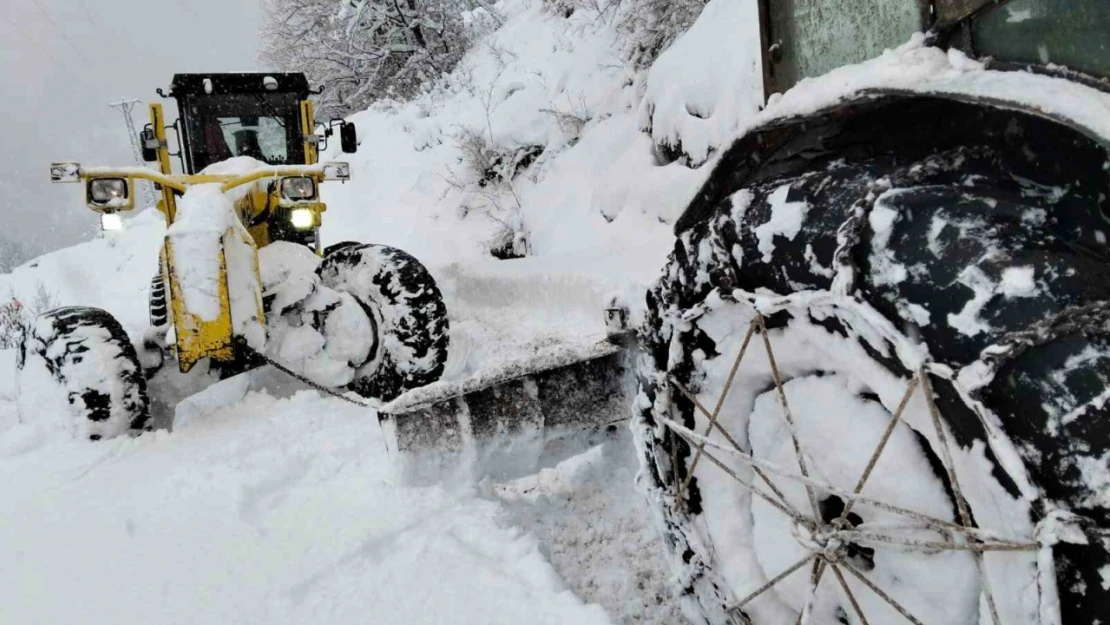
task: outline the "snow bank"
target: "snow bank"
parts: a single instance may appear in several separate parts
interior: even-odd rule
[[[81,305],[102,308],[113,314],[132,335],[139,335],[148,326],[147,295],[152,278],[158,270],[158,256],[165,230],[164,218],[158,211],[151,209],[124,220],[124,229],[118,232],[102,233],[87,242],[44,255],[13,270],[10,274],[0,275],[0,296],[12,295],[27,305],[33,302],[40,285],[51,295],[57,306]]]
[[[0,452],[0,486],[6,509],[19,512],[0,517],[0,577],[6,617],[15,622],[217,623],[523,623],[609,623],[599,606],[585,606],[562,585],[534,538],[513,527],[503,509],[469,489],[398,489],[384,480],[387,470],[378,427],[365,411],[309,392],[283,399],[252,393],[243,403],[214,412],[180,431],[93,444],[74,442],[30,449],[15,457]]]
[[[621,45],[615,19],[600,19],[584,8],[568,18],[545,11],[543,2],[501,2],[505,24],[466,55],[455,72],[433,91],[405,105],[385,103],[349,118],[357,123],[363,146],[358,154],[345,156],[352,164],[352,183],[323,185],[323,195],[329,205],[322,231],[326,243],[349,240],[387,244],[404,249],[431,266],[489,258],[488,243],[511,220],[520,220],[534,256],[604,252],[612,257],[649,243],[664,251],[670,245],[670,226],[703,182],[707,171],[657,164],[652,139],[640,131],[636,110],[639,104],[635,73],[620,55]],[[536,146],[543,152],[512,181],[512,189],[495,194],[477,185],[480,172],[469,171],[462,146],[469,132],[503,151]]]
[[[651,520],[651,513],[647,503],[633,485],[638,465],[629,432],[625,431],[620,437],[531,476],[491,487],[492,493],[503,502],[514,521],[545,544],[549,560],[573,590],[600,603],[618,623],[645,623],[678,624],[683,622],[671,585],[664,556]]]
[[[660,56],[647,74],[646,93],[639,107],[640,126],[651,133],[655,143],[681,149],[695,166],[703,163],[711,152],[727,145],[734,137],[739,126],[753,116],[763,104],[762,66],[759,55],[760,43],[758,28],[759,14],[756,0],[711,0],[692,27]]]
[[[633,69],[622,59],[618,19],[599,19],[586,8],[569,17],[548,12],[540,2],[509,1],[499,5],[506,22],[465,57],[457,70],[435,89],[407,104],[384,103],[354,116],[362,143],[359,153],[341,156],[352,163],[351,183],[322,185],[328,208],[321,233],[325,244],[348,240],[388,245],[408,251],[428,267],[445,295],[452,335],[445,381],[473,380],[487,369],[545,352],[588,349],[605,336],[603,312],[614,296],[632,306],[634,324],[643,305],[643,293],[672,248],[671,226],[703,183],[709,168],[691,169],[680,164],[659,165],[652,137],[639,129],[640,92]],[[470,132],[502,150],[542,147],[537,159],[497,194],[477,185],[477,173],[469,170],[464,145]],[[490,258],[489,243],[511,221],[519,219],[531,256],[504,262]],[[342,157],[333,150],[321,160]]]

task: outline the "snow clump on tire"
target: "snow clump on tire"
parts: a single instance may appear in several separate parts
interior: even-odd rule
[[[330,288],[349,294],[365,306],[376,329],[377,340],[366,363],[360,366],[349,388],[362,396],[388,402],[405,391],[435,382],[442,375],[447,357],[449,331],[446,307],[441,293],[432,276],[418,260],[403,251],[385,246],[369,244],[342,248],[327,256],[317,271],[323,283]]]

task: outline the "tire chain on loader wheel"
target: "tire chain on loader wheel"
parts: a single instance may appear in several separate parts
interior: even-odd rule
[[[1105,470],[1110,454],[1110,279],[1100,206],[1110,192],[1104,148],[1078,133],[1033,116],[936,99],[920,98],[872,103],[847,122],[831,111],[780,133],[790,136],[769,154],[742,138],[723,158],[681,221],[673,253],[659,280],[648,292],[638,399],[632,426],[644,469],[641,479],[659,513],[668,547],[680,571],[686,612],[697,622],[776,624],[770,612],[796,584],[828,584],[839,622],[884,622],[861,612],[860,603],[881,604],[891,619],[918,622],[919,614],[897,614],[900,594],[884,593],[864,565],[882,568],[884,543],[859,539],[831,552],[811,551],[810,560],[743,579],[729,578],[740,557],[713,540],[739,540],[738,529],[710,534],[733,496],[714,486],[753,466],[759,478],[740,486],[755,503],[783,507],[778,487],[803,483],[810,494],[785,513],[820,518],[811,531],[852,530],[882,507],[859,501],[852,518],[842,510],[856,482],[842,483],[840,497],[815,487],[806,470],[840,458],[838,447],[801,445],[794,405],[807,399],[791,391],[824,379],[853,379],[863,387],[851,404],[883,409],[894,431],[899,398],[888,391],[881,407],[866,380],[901,380],[908,399],[936,408],[909,428],[932,469],[907,478],[944,487],[954,523],[995,531],[986,520],[997,514],[969,484],[1029,510],[1012,525],[1036,528],[1014,540],[1040,553],[1008,556],[984,552],[1002,545],[1002,536],[949,527],[931,542],[954,544],[939,537],[964,535],[962,547],[984,550],[965,563],[977,566],[981,605],[970,622],[998,623],[994,613],[1027,615],[1023,622],[1050,624],[1057,597],[1064,624],[1110,623],[1110,499],[1083,472]],[[792,456],[787,478],[770,475],[749,444],[757,396],[778,394],[785,430],[805,454]],[[744,371],[760,368],[759,389],[735,376],[743,330],[726,333],[722,318],[748,328]],[[1030,607],[999,576],[1012,574],[1035,580],[1041,602]],[[981,453],[977,470],[952,471],[951,453],[967,455]],[[1065,517],[1078,529],[1065,541],[1052,530]],[[773,221],[793,211],[803,216],[796,231]],[[778,613],[785,624],[801,617],[800,605]],[[898,587],[905,595],[916,580],[903,579]],[[945,579],[938,563],[928,577]],[[864,437],[849,426],[842,437]],[[809,347],[789,351],[802,337]],[[1024,557],[1011,567],[1002,557]],[[715,445],[703,443],[712,429]]]
[[[354,405],[365,408],[372,408],[376,406],[372,403],[354,399],[324,385],[318,383],[305,376],[298,373],[285,364],[278,361],[262,353],[245,346],[250,352],[253,357],[272,366],[279,371],[301,382],[323,394],[333,397]]]
[[[372,244],[342,247],[326,256],[316,270],[325,286],[351,295],[362,305],[376,328],[376,342],[368,362],[360,366],[348,388],[362,396],[388,402],[407,390],[436,382],[444,372],[449,338],[447,312],[440,290],[426,268],[416,258],[398,249]]]
[[[156,328],[162,328],[169,324],[169,317],[168,302],[166,294],[166,285],[160,271],[152,278],[149,295],[149,318],[151,327]]]
[[[38,316],[26,331],[19,347],[18,368],[23,369],[32,355],[41,357],[51,375],[61,386],[74,409],[86,419],[89,438],[93,440],[150,430],[149,404],[145,379],[135,349],[122,326],[107,311],[86,307],[67,307],[49,311]]]

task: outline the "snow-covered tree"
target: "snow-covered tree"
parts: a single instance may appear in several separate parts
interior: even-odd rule
[[[626,34],[626,53],[637,68],[646,68],[683,33],[687,31],[703,10],[709,0],[634,0],[624,8],[624,18],[621,25]]]
[[[325,91],[318,99],[319,111],[325,115],[343,115],[365,108],[374,101],[383,97],[406,98],[417,92],[422,84],[451,70],[465,52],[469,42],[461,15],[469,8],[470,0],[264,0],[264,17],[262,59],[278,69],[305,72],[312,83],[325,86]]]

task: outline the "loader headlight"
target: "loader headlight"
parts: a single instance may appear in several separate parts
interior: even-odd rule
[[[285,177],[281,183],[281,193],[284,198],[291,201],[308,201],[316,198],[316,184],[313,178],[305,176]]]
[[[123,178],[97,178],[89,181],[88,188],[88,194],[90,202],[94,204],[106,206],[121,205],[128,199],[128,187],[127,180]]]
[[[294,209],[291,213],[291,222],[294,227],[299,230],[306,230],[314,227],[315,223],[315,217],[314,212],[310,209],[305,209]]]
[[[122,217],[117,213],[103,213],[101,216],[101,220],[102,230],[107,231],[118,231],[123,229]]]

